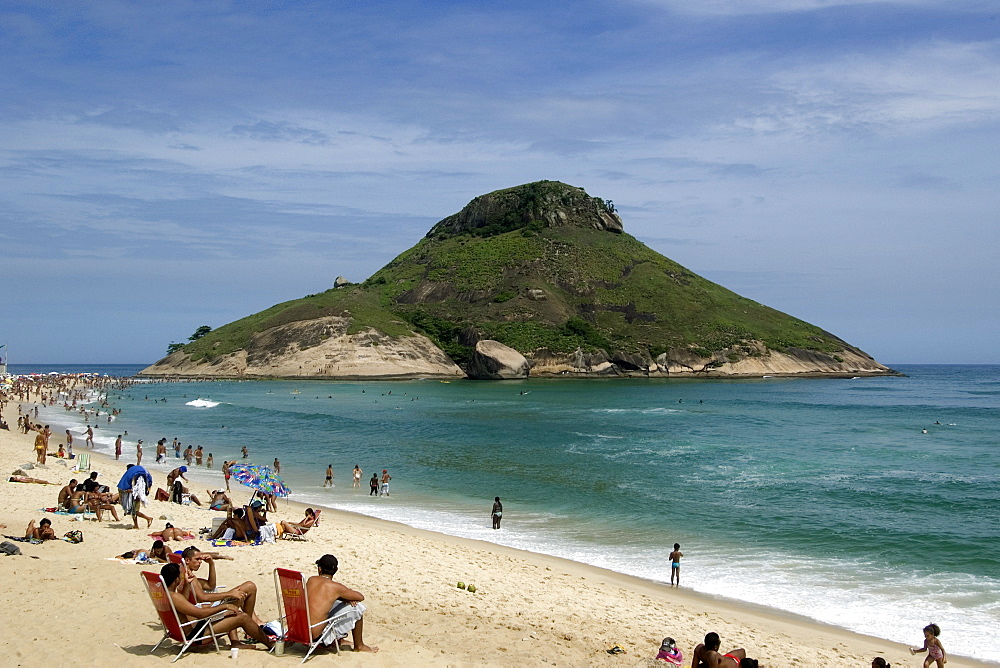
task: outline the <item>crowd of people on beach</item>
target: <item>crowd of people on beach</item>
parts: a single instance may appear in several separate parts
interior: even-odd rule
[[[142,518],[151,529],[154,519],[142,511],[152,500],[204,506],[227,515],[210,530],[205,529],[205,538],[250,543],[284,535],[300,538],[319,525],[320,511],[308,507],[299,521],[269,519],[267,514],[277,512],[276,496],[255,492],[246,506],[235,505],[230,495],[230,480],[236,459],[222,461],[225,489],[207,490],[203,501],[187,487],[189,466],[213,467],[214,457],[200,446],[184,448],[176,437],[170,445],[175,458],[186,462],[165,474],[166,489],[155,487],[152,473],[142,466],[142,439],[137,442],[136,464],[129,463],[115,487],[100,483],[98,470],[90,471],[85,479],[72,478],[58,490],[52,511],[71,515],[94,514],[101,523],[107,513],[117,523],[127,516],[136,530]],[[219,586],[217,562],[233,558],[217,552],[206,552],[193,545],[172,552],[168,544],[192,540],[194,535],[167,522],[149,548],[133,547],[120,556],[146,564],[161,564],[160,577],[182,622],[203,620],[224,613],[213,625],[216,633],[227,635],[231,644],[258,643],[270,649],[279,639],[280,625],[265,623],[256,612],[258,586],[250,580],[224,589]],[[122,412],[100,397],[97,409],[88,408],[96,390],[123,390],[132,384],[128,379],[82,378],[73,375],[50,378],[18,379],[0,393],[0,425],[5,424],[2,413],[10,401],[19,401],[17,425],[24,434],[35,433],[33,447],[38,467],[46,467],[52,430],[38,422],[40,406],[62,405],[68,410],[80,411],[89,422],[105,416],[109,423]],[[306,579],[310,621],[327,619],[339,613],[346,620],[324,637],[323,625],[316,626],[313,639],[362,652],[377,652],[378,648],[364,643],[364,595],[334,580],[340,565],[335,555],[323,554],[316,562],[316,574]],[[711,631],[691,650],[691,668],[757,668],[760,664],[741,647],[722,652],[720,635]],[[944,668],[947,658],[937,624],[925,626],[923,647],[910,647],[911,654],[925,653],[924,668]],[[49,517],[29,521],[22,537],[8,537],[37,544],[60,538]],[[658,663],[682,666],[683,654],[672,638],[665,638],[655,658]],[[385,468],[370,477],[370,496],[389,497],[390,473]],[[682,551],[676,542],[668,556],[671,586],[680,586]],[[67,428],[65,445],[60,444],[54,457],[74,459],[74,436]],[[499,530],[504,508],[499,497],[495,497],[491,511],[492,527]],[[156,445],[156,464],[168,462],[168,439],[160,438]],[[94,428],[88,421],[82,448],[94,448]],[[25,475],[12,475],[10,481],[49,484],[47,480]],[[351,474],[353,488],[360,489],[364,471],[356,464]],[[333,465],[327,464],[323,487],[333,487]],[[873,658],[871,668],[892,668],[883,657]],[[115,443],[115,460],[120,460],[124,432]],[[626,651],[617,644],[607,651],[614,654]],[[281,462],[275,456],[273,470],[280,474]],[[240,450],[243,460],[250,454],[245,444]],[[39,402],[26,410],[19,402]]]

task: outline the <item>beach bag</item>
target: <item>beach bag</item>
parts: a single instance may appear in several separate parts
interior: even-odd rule
[[[21,554],[19,547],[8,541],[0,542],[0,553],[12,556]]]
[[[81,543],[84,539],[83,532],[79,530],[68,531],[65,535],[64,533],[64,538],[67,542],[74,543]]]

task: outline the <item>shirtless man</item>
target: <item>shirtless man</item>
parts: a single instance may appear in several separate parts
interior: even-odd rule
[[[669,558],[671,565],[671,585],[675,585],[675,577],[676,579],[676,585],[680,586],[680,562],[683,554],[680,550],[680,544],[675,542],[673,551],[669,554]]]
[[[721,640],[718,634],[713,631],[705,635],[704,643],[696,645],[692,657],[692,668],[733,668],[739,668],[741,662],[746,656],[746,651],[741,648],[731,650],[725,654],[720,653]]]
[[[184,474],[188,470],[186,466],[181,466],[170,471],[167,475],[167,489],[169,490],[172,488],[175,481],[178,477],[182,479],[186,482],[189,482]]]
[[[121,455],[122,449],[122,435],[118,435],[115,444],[115,460],[119,460]]]
[[[343,621],[338,623],[322,638],[323,644],[328,646],[339,640],[338,636],[346,637],[347,631],[351,631],[353,639],[353,650],[357,652],[379,652],[379,647],[365,645],[363,638],[363,615],[366,608],[361,602],[366,597],[362,594],[332,579],[340,566],[335,555],[327,554],[317,560],[318,575],[310,577],[306,583],[306,587],[309,604],[309,622],[312,626],[313,640],[318,639],[324,628],[322,622],[337,613],[348,610],[352,613]],[[350,645],[342,644],[340,649],[350,649]]]
[[[69,500],[76,488],[77,484],[77,479],[71,479],[68,484],[59,491],[57,502],[57,507],[68,507]]]
[[[194,576],[190,580],[190,586],[194,589],[196,602],[209,602],[231,600],[235,601],[241,611],[246,613],[258,626],[264,623],[255,614],[257,587],[251,580],[221,592],[215,592],[217,587],[216,576],[215,559],[212,554],[201,552],[196,546],[189,546],[181,553],[185,569]],[[197,578],[196,574],[203,563],[208,563],[209,571],[207,579]]]
[[[221,523],[219,527],[215,533],[211,535],[211,539],[217,539],[223,536],[228,528],[234,529],[233,538],[246,542],[252,542],[256,537],[258,530],[256,523],[252,517],[248,517],[243,508],[230,508],[227,519]]]
[[[389,482],[392,477],[388,474],[387,470],[383,469],[381,479],[381,483],[380,496],[389,496]]]
[[[326,471],[325,479],[323,487],[333,487],[333,473],[332,464],[328,464]]]
[[[277,457],[275,457],[274,460],[274,472],[277,473],[281,473],[281,462],[279,462]]]
[[[156,463],[160,463],[164,461],[166,457],[166,443],[165,439],[161,439],[161,440],[157,442],[156,453]]]
[[[71,452],[72,450],[73,436],[68,428],[66,431],[66,442],[67,450]]]
[[[243,611],[236,605],[229,603],[221,603],[217,606],[199,607],[188,600],[188,590],[197,579],[191,571],[182,571],[179,564],[170,563],[163,566],[160,572],[175,608],[181,617],[181,622],[185,623],[193,619],[204,619],[224,610],[231,614],[220,621],[212,623],[214,630],[219,633],[229,633],[230,642],[235,647],[239,641],[235,630],[242,628],[250,638],[270,648],[273,644],[264,634],[252,616]],[[188,634],[197,633],[196,631],[187,631]]]
[[[89,425],[87,425],[86,437],[85,446],[93,448],[94,446],[93,438],[94,434],[92,427]]]

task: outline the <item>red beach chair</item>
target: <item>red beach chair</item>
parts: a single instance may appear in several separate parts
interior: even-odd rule
[[[181,650],[172,662],[180,658],[190,646],[201,641],[211,638],[215,646],[216,653],[220,651],[217,638],[223,636],[214,632],[213,623],[225,617],[226,613],[221,612],[204,619],[192,620],[182,624],[161,574],[143,571],[141,574],[148,593],[166,633],[151,651],[155,652],[163,642],[169,638],[182,644]],[[205,622],[203,626],[196,631],[194,625]],[[191,635],[190,639],[187,634]]]
[[[307,652],[301,663],[304,663],[321,643],[321,639],[329,627],[351,612],[346,610],[320,622],[310,625],[308,610],[308,597],[303,573],[288,569],[274,568],[274,576],[279,609],[285,612],[281,620],[283,632],[282,638],[286,643],[300,643],[308,646]],[[312,637],[312,630],[317,627],[322,627],[322,631],[315,641]],[[339,637],[334,644],[334,651],[339,653]]]

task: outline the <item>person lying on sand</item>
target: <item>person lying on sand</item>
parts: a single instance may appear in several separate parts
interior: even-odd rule
[[[171,524],[166,522],[165,528],[160,532],[163,541],[167,542],[172,540],[179,541],[185,540],[184,536],[188,534],[184,531],[176,528]]]
[[[713,631],[705,635],[704,643],[696,645],[692,657],[691,668],[745,668],[756,665],[756,661],[747,658],[745,649],[740,648],[734,649],[724,654],[720,653],[721,640],[718,634]],[[744,666],[744,661],[748,662]]]
[[[56,535],[51,525],[51,521],[47,518],[42,518],[39,522],[37,528],[34,520],[29,521],[25,534],[25,538],[39,540],[52,540],[56,539]]]
[[[274,645],[261,630],[260,625],[248,614],[232,603],[221,603],[217,606],[200,607],[190,602],[185,591],[195,577],[191,571],[182,571],[180,565],[173,563],[168,563],[161,568],[160,572],[173,603],[183,624],[193,619],[203,619],[223,611],[229,612],[229,616],[213,624],[214,630],[220,633],[228,632],[230,643],[236,647],[238,642],[237,629],[243,629],[248,637],[270,649]]]
[[[35,478],[27,476],[10,476],[8,480],[10,482],[31,483],[48,485],[57,483],[51,483],[46,480]]]
[[[353,650],[357,652],[379,652],[379,647],[365,645],[363,638],[363,615],[366,609],[362,602],[365,597],[359,592],[351,589],[333,579],[339,568],[339,562],[333,554],[326,554],[316,561],[318,574],[309,578],[305,585],[309,604],[309,625],[317,624],[312,631],[314,640],[320,638],[324,628],[321,622],[342,611],[351,611],[350,615],[330,629],[322,637],[323,644],[329,646],[338,641],[340,637],[346,637],[348,631],[352,632]],[[341,644],[341,649],[351,649],[351,645]]]

